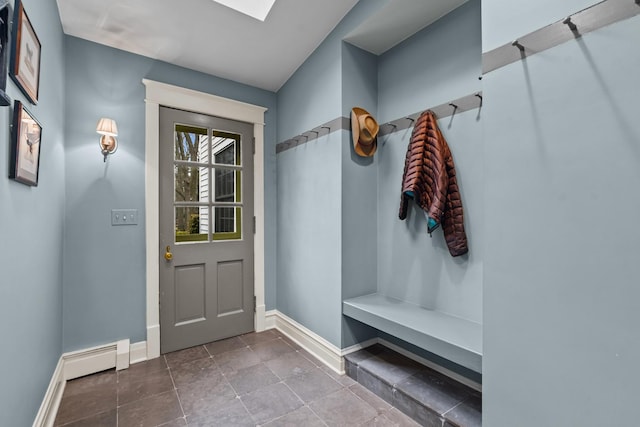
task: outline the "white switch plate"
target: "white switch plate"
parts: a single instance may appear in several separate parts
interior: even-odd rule
[[[111,223],[113,226],[120,225],[138,225],[138,209],[112,209],[111,212]]]

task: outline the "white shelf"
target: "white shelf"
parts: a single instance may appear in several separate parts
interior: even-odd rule
[[[376,293],[350,299],[343,301],[343,314],[370,326],[394,336],[460,365],[477,372],[482,372],[482,328],[481,324],[429,309]]]

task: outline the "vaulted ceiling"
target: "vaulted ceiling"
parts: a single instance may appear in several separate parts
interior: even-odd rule
[[[73,36],[267,90],[277,91],[319,45],[359,0],[277,0],[264,22],[210,0],[57,0],[64,32]],[[351,42],[376,54],[381,53],[455,8],[467,0],[389,0],[387,5],[346,38]]]

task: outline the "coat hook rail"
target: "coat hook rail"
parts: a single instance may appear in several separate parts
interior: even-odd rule
[[[415,121],[423,111],[429,109],[433,111],[439,119],[441,119],[460,113],[482,107],[483,98],[482,97],[482,92],[476,92],[461,98],[429,108],[423,110],[407,116],[382,124],[380,127],[379,135],[383,136],[389,134],[407,129],[412,127]]]
[[[350,129],[350,119],[345,117],[338,117],[338,118],[309,130],[277,144],[276,147],[276,154],[287,150],[327,136],[328,135],[337,130]]]
[[[573,40],[590,32],[614,23],[640,14],[640,0],[604,0],[588,8],[573,14],[563,19],[532,32],[492,50],[482,53],[482,72],[485,74],[534,54],[538,53],[569,41]]]

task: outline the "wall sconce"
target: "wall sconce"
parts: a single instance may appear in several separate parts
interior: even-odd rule
[[[106,159],[109,154],[113,154],[117,149],[117,140],[116,138],[118,134],[117,126],[115,120],[107,118],[101,118],[97,125],[96,132],[101,135],[99,144],[104,158],[104,162],[106,162]]]

